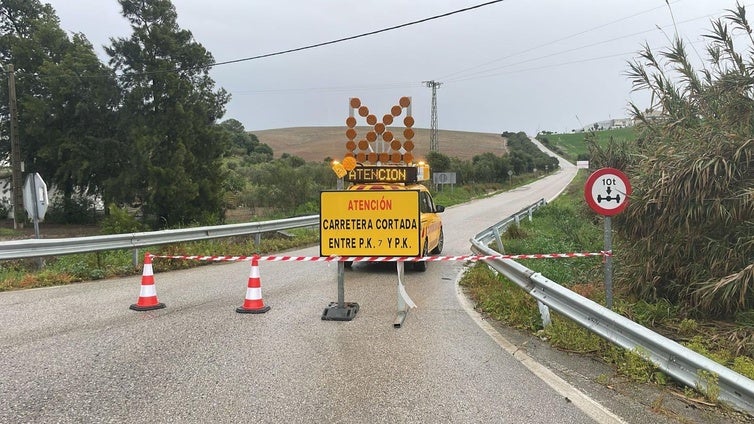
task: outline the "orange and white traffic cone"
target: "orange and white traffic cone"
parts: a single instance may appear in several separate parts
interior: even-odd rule
[[[131,304],[130,309],[137,311],[145,311],[163,308],[165,307],[165,303],[159,303],[157,298],[150,253],[146,253],[144,258],[143,273],[141,283],[140,294],[136,304]]]
[[[236,312],[241,313],[248,313],[257,314],[264,313],[270,310],[270,306],[266,306],[262,298],[261,288],[261,284],[258,266],[258,259],[254,257],[251,263],[251,270],[245,299],[244,304],[236,309]]]

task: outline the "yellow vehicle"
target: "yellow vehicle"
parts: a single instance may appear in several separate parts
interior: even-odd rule
[[[418,167],[365,167],[345,179],[354,183],[346,189],[348,190],[413,190],[419,192],[420,223],[420,250],[424,256],[441,254],[443,248],[444,236],[441,217],[437,215],[445,210],[444,206],[435,204],[429,191],[426,187],[418,182],[429,177],[429,168],[425,165],[421,165],[419,172],[415,172]],[[427,270],[428,261],[411,262],[414,270],[422,272]],[[345,262],[347,267],[351,266],[351,262]],[[399,172],[407,169],[409,172]]]

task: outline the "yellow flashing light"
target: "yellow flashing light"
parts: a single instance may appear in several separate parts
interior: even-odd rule
[[[338,178],[343,178],[348,172],[345,168],[341,163],[337,161],[333,161],[331,167],[331,168],[335,173]]]

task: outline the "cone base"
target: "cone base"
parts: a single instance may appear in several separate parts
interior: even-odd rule
[[[271,307],[267,305],[261,308],[259,308],[247,309],[242,306],[237,308],[236,311],[237,313],[254,314],[258,314],[265,313],[271,309]]]
[[[137,311],[146,311],[159,309],[164,308],[167,306],[163,303],[158,303],[154,305],[144,306],[143,306],[136,304],[132,304],[129,308],[129,309]]]

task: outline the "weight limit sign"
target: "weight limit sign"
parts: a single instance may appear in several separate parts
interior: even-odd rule
[[[631,186],[627,176],[618,169],[610,168],[601,168],[590,175],[586,181],[584,193],[587,204],[597,213],[606,216],[612,216],[617,214],[624,210],[628,203],[628,198],[631,193]]]

